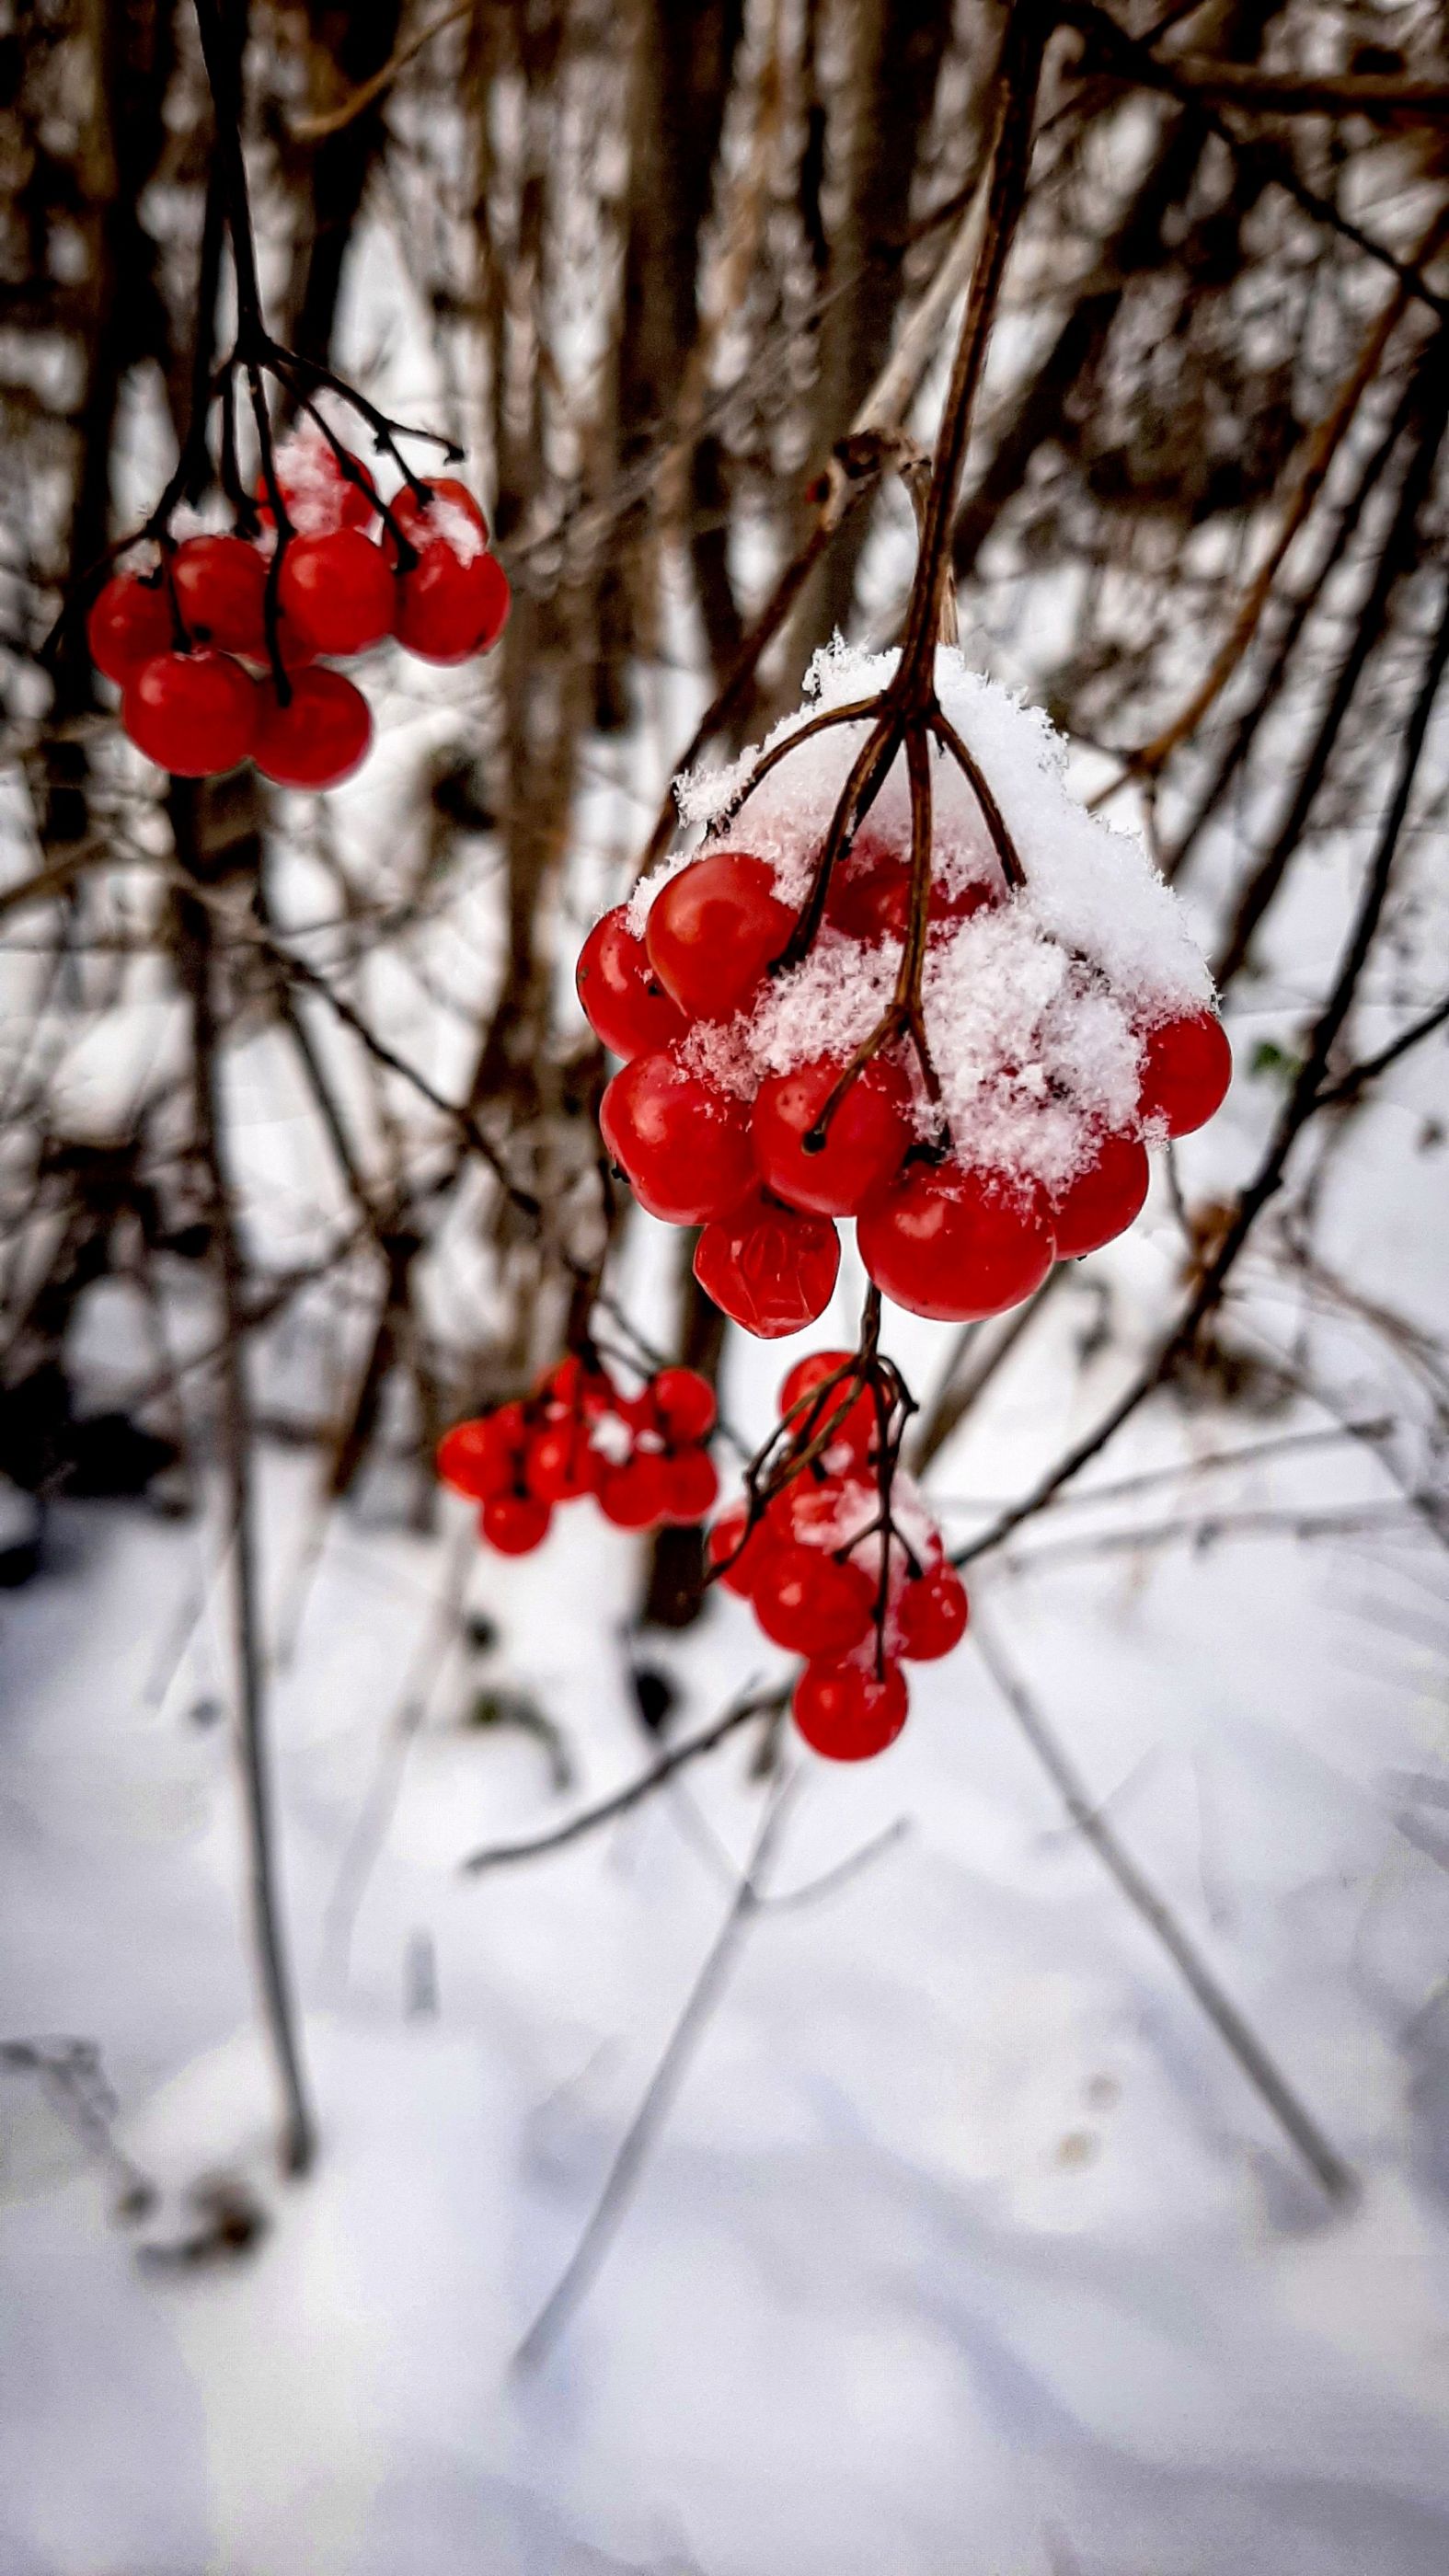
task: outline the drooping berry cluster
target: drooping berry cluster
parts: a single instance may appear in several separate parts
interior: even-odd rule
[[[623,1530],[642,1531],[668,1523],[688,1526],[704,1520],[718,1496],[718,1478],[706,1445],[716,1423],[715,1397],[706,1380],[691,1368],[672,1366],[655,1371],[635,1396],[626,1395],[599,1361],[570,1353],[544,1375],[532,1395],[452,1426],[438,1446],[436,1465],[441,1481],[480,1505],[479,1535],[499,1553],[527,1555],[546,1538],[556,1505],[591,1496],[606,1519]]]
[[[795,1724],[812,1749],[837,1761],[864,1759],[885,1749],[901,1731],[909,1709],[902,1663],[944,1657],[961,1639],[968,1621],[967,1595],[920,1493],[894,1460],[899,1428],[850,1353],[825,1350],[799,1362],[784,1379],[779,1401],[785,1436],[772,1473],[719,1516],[708,1533],[707,1553],[717,1580],[747,1600],[770,1641],[807,1659],[791,1702]]]
[[[1135,845],[1083,813],[1044,758],[1035,720],[943,651],[937,661],[942,700],[964,696],[982,734],[1001,729],[1003,704],[1029,744],[1004,736],[1022,785],[1022,858],[1009,873],[956,773],[944,767],[935,787],[935,836],[917,922],[909,816],[898,780],[888,780],[865,826],[819,885],[824,807],[809,780],[792,810],[793,766],[771,768],[748,838],[667,868],[593,927],[578,963],[579,998],[596,1033],[625,1063],[603,1096],[602,1134],[644,1207],[670,1222],[703,1226],[695,1273],[718,1306],[757,1335],[795,1332],[823,1312],[839,1270],[838,1220],[854,1218],[867,1273],[898,1305],[939,1320],[969,1320],[1002,1310],[1033,1292],[1054,1262],[1093,1251],[1132,1223],[1148,1191],[1147,1144],[1194,1131],[1219,1107],[1231,1072],[1228,1044],[1170,895]],[[697,789],[694,817],[727,825],[752,784]],[[831,806],[854,739],[846,724],[829,736]]]
[[[160,767],[187,778],[225,772],[250,757],[264,776],[283,787],[316,790],[337,786],[358,770],[372,742],[372,718],[363,690],[328,662],[364,656],[391,636],[424,661],[451,665],[488,651],[501,635],[511,603],[507,575],[490,549],[484,511],[466,486],[452,477],[405,485],[385,504],[361,460],[309,429],[276,450],[273,469],[286,520],[281,529],[260,482],[250,520],[257,533],[197,533],[176,542],[163,536],[154,570],[115,572],[91,605],[86,628],[93,662],[122,691],[121,722],[131,741]]]

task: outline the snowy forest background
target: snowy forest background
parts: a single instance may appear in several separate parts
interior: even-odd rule
[[[643,1542],[577,1513],[514,1565],[478,1550],[468,1509],[434,1483],[436,1435],[559,1351],[569,1283],[493,1170],[586,1219],[603,1065],[573,998],[573,963],[648,844],[690,737],[725,758],[795,703],[813,650],[837,631],[878,647],[898,630],[914,557],[913,458],[930,444],[974,239],[1003,11],[986,0],[381,0],[251,10],[247,142],[270,316],[280,338],[468,449],[516,596],[488,661],[434,672],[399,661],[378,698],[378,748],[354,784],[325,799],[163,782],[122,740],[81,653],[42,658],[66,590],[153,502],[176,454],[195,333],[211,115],[188,0],[17,0],[0,20],[0,2576],[1437,2576],[1449,2557],[1449,63],[1431,0],[1067,0],[1043,91],[1031,183],[978,414],[954,546],[967,658],[1047,706],[1072,745],[1072,779],[1147,835],[1214,961],[1238,1077],[1210,1130],[1174,1149],[1140,1224],[1016,1314],[957,1332],[890,1312],[886,1341],[921,1401],[913,1457],[954,1545],[970,1558],[973,1631],[880,1762],[838,1771],[793,1753],[769,1714],[740,1713],[785,1667],[740,1601],[700,1599],[698,1540]],[[690,1287],[679,1239],[617,1198],[599,1337],[715,1372],[745,1450],[767,1430],[777,1378],[802,1348],[854,1341],[856,1262],[816,1331],[774,1349],[736,1334]],[[259,2033],[234,1736],[244,1656],[259,1672],[288,1956],[318,2151],[305,2175],[279,2171],[274,2071]],[[239,1642],[233,1540],[240,1424],[258,1618]],[[740,1898],[782,1765],[769,1875]],[[554,1852],[463,1866],[585,1820]]]

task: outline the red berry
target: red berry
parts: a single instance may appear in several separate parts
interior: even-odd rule
[[[541,1374],[536,1391],[546,1401],[550,1415],[566,1415],[592,1422],[616,1409],[617,1391],[606,1370],[574,1353],[567,1353],[553,1367]]]
[[[834,1290],[840,1259],[839,1239],[832,1221],[778,1206],[758,1194],[725,1217],[706,1225],[695,1250],[694,1277],[721,1310],[757,1337],[776,1338],[802,1329],[822,1314]]]
[[[390,513],[402,535],[420,552],[431,542],[448,542],[447,532],[452,513],[460,512],[486,544],[490,530],[481,504],[462,482],[453,477],[444,476],[432,479],[429,485],[430,498],[425,502],[407,484],[402,487],[389,503]],[[390,556],[396,553],[390,531],[386,532]]]
[[[601,1511],[610,1522],[625,1529],[638,1530],[652,1526],[664,1519],[667,1502],[665,1461],[654,1453],[640,1452],[626,1462],[610,1469],[599,1478],[597,1497]]]
[[[707,1451],[703,1447],[689,1444],[662,1459],[665,1504],[662,1514],[666,1521],[680,1525],[692,1525],[705,1519],[717,1499],[719,1482],[717,1473]]]
[[[124,731],[144,754],[173,775],[195,777],[225,772],[237,766],[251,750],[257,719],[257,691],[237,662],[219,654],[162,652],[141,666],[125,686],[121,714]]]
[[[604,915],[594,926],[582,948],[576,971],[577,994],[588,1021],[604,1045],[624,1060],[671,1045],[686,1034],[689,1023],[653,973],[643,941],[627,928],[627,907],[620,905]]]
[[[372,717],[366,698],[345,675],[324,669],[305,669],[291,677],[289,702],[283,707],[271,680],[258,686],[259,715],[253,756],[261,773],[276,783],[293,788],[319,790],[334,787],[354,775],[367,755],[372,736]]]
[[[358,457],[346,451],[348,471],[321,432],[310,426],[279,447],[273,462],[286,511],[299,536],[326,534],[342,527],[366,528],[376,513],[376,492],[371,473]],[[274,525],[265,475],[259,474],[253,489],[263,526]]]
[[[577,1498],[593,1491],[593,1455],[584,1429],[577,1421],[549,1424],[533,1435],[527,1447],[524,1472],[529,1491],[539,1500],[554,1504]]]
[[[466,562],[447,544],[433,542],[426,546],[417,565],[396,577],[394,629],[401,643],[418,657],[441,665],[461,662],[496,639],[507,616],[507,583],[501,567],[483,550]]]
[[[850,936],[872,944],[884,938],[904,939],[909,926],[911,899],[911,871],[907,861],[877,845],[863,849],[859,844],[844,866],[834,870],[826,904],[826,918]],[[998,900],[992,887],[982,881],[949,890],[933,882],[928,899],[928,921],[933,924],[964,919]]]
[[[1171,1138],[1197,1131],[1215,1114],[1229,1087],[1232,1071],[1231,1047],[1217,1013],[1205,1010],[1167,1022],[1150,1033],[1145,1042],[1137,1115],[1143,1123],[1162,1120]]]
[[[775,895],[773,873],[763,860],[744,853],[721,851],[692,862],[663,886],[649,913],[645,939],[649,958],[662,983],[689,1017],[717,1018],[729,1015],[743,1002],[768,965],[785,948],[795,916]]]
[[[484,1501],[480,1515],[480,1534],[501,1554],[519,1556],[532,1552],[546,1537],[552,1518],[550,1506],[528,1494],[508,1490]]]
[[[235,535],[201,535],[183,541],[172,558],[171,574],[183,622],[193,639],[221,651],[258,657],[264,653],[264,600],[267,578],[266,560],[254,545]]]
[[[279,612],[274,621],[275,642],[283,670],[289,674],[310,667],[318,659],[318,646],[297,625],[294,619]],[[265,629],[264,618],[262,639],[245,657],[249,664],[258,668],[263,676],[270,675],[272,668],[271,652]]]
[[[1145,1203],[1150,1175],[1146,1151],[1137,1139],[1115,1134],[1104,1138],[1093,1158],[1053,1204],[1052,1217],[1058,1259],[1079,1258],[1115,1238],[1130,1225]]]
[[[951,1162],[938,1166],[911,1165],[861,1212],[858,1245],[868,1273],[885,1294],[907,1310],[940,1321],[973,1320],[1001,1311],[1031,1294],[1051,1268],[1055,1247],[1052,1229],[1035,1195],[1006,1189],[979,1172]]]
[[[906,1583],[894,1608],[899,1653],[909,1660],[934,1660],[951,1652],[964,1634],[968,1619],[968,1602],[965,1588],[954,1568],[943,1560]]]
[[[883,1680],[868,1665],[809,1663],[795,1688],[791,1710],[799,1732],[811,1749],[828,1759],[850,1761],[870,1758],[886,1749],[902,1731],[908,1711],[908,1694],[904,1679],[895,1663],[887,1663]]]
[[[717,1406],[713,1389],[699,1372],[681,1365],[659,1369],[650,1381],[648,1390],[661,1427],[672,1443],[696,1443],[705,1440],[716,1424]]]
[[[754,1176],[743,1104],[704,1079],[686,1071],[671,1050],[636,1057],[611,1080],[603,1095],[599,1123],[610,1153],[626,1173],[641,1204],[654,1216],[678,1224],[697,1224],[727,1213],[745,1198]]]
[[[87,617],[87,637],[92,660],[105,677],[124,688],[143,663],[170,649],[173,639],[172,613],[164,583],[153,584],[127,572],[109,578],[93,603]]]
[[[514,1400],[497,1407],[487,1419],[500,1446],[517,1461],[521,1461],[529,1437],[530,1427],[527,1411],[520,1401]]]
[[[396,585],[382,550],[357,528],[344,526],[328,534],[296,537],[285,548],[279,575],[278,598],[283,610],[321,653],[345,657],[372,649],[392,632]]]
[[[754,1583],[753,1599],[756,1616],[767,1638],[789,1651],[809,1656],[839,1657],[863,1640],[870,1628],[875,1601],[875,1586],[862,1568],[850,1563],[838,1563],[822,1549],[788,1541],[772,1548]]]
[[[735,1502],[719,1517],[706,1534],[706,1555],[711,1568],[723,1567],[717,1578],[724,1588],[742,1598],[751,1598],[756,1581],[774,1541],[763,1520],[758,1520],[746,1541],[748,1510],[744,1502]]]
[[[762,1082],[751,1113],[751,1136],[757,1166],[765,1185],[796,1208],[845,1218],[856,1214],[868,1195],[895,1172],[911,1143],[910,1086],[901,1067],[878,1057],[867,1064],[851,1083],[831,1115],[822,1146],[812,1151],[807,1141],[844,1069],[839,1061],[820,1058]]]
[[[833,1377],[840,1381],[813,1407],[803,1410],[793,1426],[796,1436],[814,1436],[848,1402],[850,1384],[840,1373],[851,1365],[854,1353],[829,1350],[810,1354],[790,1368],[779,1390],[778,1409],[783,1419],[802,1399]],[[831,1435],[831,1444],[846,1442],[856,1456],[863,1458],[868,1452],[877,1427],[875,1406],[869,1391],[861,1387]]]
[[[440,1480],[459,1493],[480,1501],[509,1488],[514,1481],[515,1461],[509,1445],[498,1437],[495,1415],[464,1421],[452,1427],[438,1443],[435,1464]]]

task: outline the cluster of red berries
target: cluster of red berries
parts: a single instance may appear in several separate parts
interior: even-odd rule
[[[507,575],[490,549],[484,511],[464,485],[449,476],[417,490],[404,484],[379,522],[376,490],[364,465],[319,443],[277,458],[278,489],[296,529],[284,542],[271,612],[267,595],[276,514],[262,505],[260,543],[238,534],[198,534],[166,547],[155,573],[117,572],[90,607],[87,629],[92,660],[122,691],[121,723],[130,740],[161,768],[188,778],[225,772],[250,757],[264,776],[282,786],[313,791],[337,786],[358,770],[371,744],[372,718],[364,692],[325,661],[363,655],[391,636],[423,660],[451,665],[492,648],[504,628],[511,600]],[[272,674],[273,642],[288,684],[285,702]],[[395,529],[417,558],[403,568]]]
[[[901,1663],[942,1658],[959,1643],[968,1622],[967,1594],[916,1488],[899,1471],[891,1478],[887,1511],[875,1457],[880,1425],[870,1390],[850,1378],[850,1355],[826,1350],[800,1361],[785,1378],[778,1401],[799,1446],[808,1449],[830,1434],[821,1455],[781,1487],[761,1511],[742,1499],[728,1507],[710,1528],[706,1548],[718,1581],[750,1602],[762,1631],[772,1642],[807,1659],[791,1702],[796,1727],[815,1752],[839,1761],[864,1759],[882,1751],[899,1735],[908,1714],[908,1691]]]
[[[797,922],[764,858],[722,848],[692,861],[661,886],[639,937],[621,905],[595,924],[578,960],[578,994],[595,1033],[625,1064],[605,1090],[600,1119],[606,1145],[647,1211],[674,1224],[703,1226],[694,1271],[714,1302],[753,1333],[769,1338],[802,1329],[825,1309],[839,1269],[838,1219],[858,1218],[860,1254],[873,1281],[900,1306],[937,1320],[970,1320],[1003,1310],[1033,1292],[1056,1258],[1074,1258],[1104,1244],[1133,1221],[1147,1194],[1145,1136],[1183,1136],[1205,1123],[1223,1099],[1232,1067],[1227,1040],[1216,1013],[1203,1009],[1171,1018],[1142,1032],[1139,1092],[1131,1127],[1095,1139],[1092,1158],[1053,1201],[1036,1181],[977,1167],[923,1135],[916,1093],[900,1045],[876,1052],[831,1105],[851,1058],[824,1052],[754,1081],[752,1098],[710,1071],[708,1033],[758,1009]],[[896,852],[862,843],[832,882],[822,928],[868,947],[901,937],[910,902],[910,870]],[[1007,894],[979,884],[931,891],[930,927],[938,937]]]
[[[541,1378],[532,1396],[455,1425],[440,1441],[435,1462],[441,1481],[480,1505],[479,1534],[498,1552],[512,1557],[531,1553],[547,1536],[555,1505],[590,1496],[614,1526],[641,1532],[665,1523],[692,1525],[704,1520],[718,1496],[718,1478],[705,1444],[716,1424],[716,1398],[704,1377],[684,1366],[659,1369],[635,1396],[626,1396],[599,1362],[568,1354]]]

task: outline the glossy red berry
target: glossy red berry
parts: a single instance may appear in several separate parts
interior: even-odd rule
[[[277,451],[275,469],[285,509],[299,536],[325,534],[342,527],[367,528],[376,513],[376,488],[367,466],[354,454],[346,450],[346,467],[319,430],[304,430]],[[265,474],[259,474],[253,489],[259,517],[264,527],[275,525]]]
[[[643,1053],[664,1049],[684,1037],[690,1024],[653,972],[644,943],[627,927],[627,907],[620,905],[604,915],[593,927],[581,950],[576,971],[577,994],[589,1023],[604,1045],[627,1062]]]
[[[597,1496],[601,1512],[612,1524],[628,1530],[643,1530],[663,1520],[667,1507],[666,1462],[657,1454],[641,1451],[625,1462],[607,1469],[598,1479]]]
[[[813,1436],[838,1414],[843,1416],[831,1431],[831,1444],[846,1443],[853,1455],[863,1458],[868,1452],[877,1428],[875,1407],[869,1392],[862,1387],[850,1401],[850,1385],[839,1373],[848,1368],[855,1354],[830,1350],[811,1353],[791,1367],[779,1390],[778,1409],[783,1419],[805,1397],[835,1378],[839,1382],[821,1397],[817,1406],[802,1411],[793,1427],[797,1435]]]
[[[659,1425],[672,1443],[697,1443],[707,1438],[717,1421],[717,1405],[713,1389],[699,1371],[683,1366],[670,1366],[655,1372],[648,1389]]]
[[[665,884],[653,903],[646,930],[646,945],[655,973],[689,1017],[717,1018],[732,1014],[745,1000],[769,964],[784,948],[794,923],[794,913],[775,895],[773,873],[762,859],[742,852],[720,851],[693,861]]]
[[[787,1209],[757,1195],[730,1214],[706,1225],[696,1248],[693,1266],[696,1279],[723,1312],[759,1338],[776,1338],[803,1329],[824,1311],[834,1290],[840,1259],[839,1240],[832,1220]]]
[[[826,904],[826,919],[850,936],[871,944],[885,938],[904,940],[909,926],[911,905],[911,872],[908,862],[894,853],[856,848],[843,868],[835,870]],[[999,900],[995,888],[982,881],[949,890],[933,882],[928,899],[928,921],[932,926],[965,919]]]
[[[896,1171],[913,1140],[910,1085],[902,1069],[883,1057],[870,1061],[851,1082],[829,1119],[823,1142],[814,1150],[808,1142],[845,1068],[839,1060],[817,1059],[762,1082],[751,1115],[752,1144],[760,1177],[767,1187],[794,1207],[838,1218],[855,1215],[867,1197]]]
[[[1144,1123],[1161,1120],[1173,1138],[1195,1132],[1215,1114],[1229,1087],[1232,1071],[1231,1047],[1221,1021],[1213,1011],[1204,1010],[1165,1023],[1150,1033],[1145,1042],[1137,1114]]]
[[[883,1679],[877,1679],[873,1665],[809,1663],[795,1688],[792,1704],[793,1719],[804,1741],[818,1754],[838,1762],[868,1759],[885,1750],[902,1731],[908,1712],[908,1692],[898,1666],[887,1662]]]
[[[519,1556],[532,1552],[547,1535],[552,1515],[547,1504],[526,1493],[510,1491],[494,1495],[483,1503],[480,1515],[480,1534],[499,1554]]]
[[[593,1456],[584,1427],[575,1421],[546,1425],[531,1437],[525,1454],[524,1477],[529,1491],[539,1500],[553,1505],[577,1498],[593,1491]]]
[[[821,1548],[788,1541],[772,1547],[754,1583],[753,1598],[756,1617],[766,1636],[789,1652],[835,1659],[863,1641],[871,1624],[876,1590],[869,1576],[857,1565],[837,1562]]]
[[[626,1173],[641,1204],[654,1216],[678,1224],[702,1224],[735,1208],[750,1190],[753,1173],[745,1111],[740,1101],[684,1068],[672,1051],[637,1056],[607,1085],[600,1108],[600,1126],[610,1153]]]
[[[1091,1253],[1123,1232],[1140,1212],[1147,1196],[1150,1174],[1147,1153],[1138,1139],[1115,1135],[1104,1138],[1089,1163],[1053,1203],[1052,1220],[1058,1258],[1063,1260]]]
[[[390,513],[402,535],[420,552],[431,542],[448,542],[455,514],[460,514],[486,545],[489,533],[486,516],[476,496],[456,477],[444,476],[430,479],[426,502],[405,484],[389,503]],[[389,533],[389,550],[394,551]]]
[[[289,702],[283,707],[271,680],[257,688],[258,718],[253,754],[258,769],[276,784],[298,789],[322,790],[334,787],[354,775],[366,757],[372,738],[372,717],[366,698],[345,675],[324,669],[303,669],[291,677]]]
[[[1032,1194],[1009,1189],[976,1171],[951,1161],[938,1166],[912,1165],[863,1209],[858,1226],[858,1246],[869,1275],[888,1297],[907,1310],[940,1321],[970,1321],[1004,1310],[1032,1293],[1051,1268],[1056,1243],[1042,1204]]]
[[[736,1502],[720,1515],[706,1534],[706,1555],[710,1568],[723,1568],[716,1580],[737,1597],[750,1599],[757,1578],[776,1538],[763,1520],[758,1520],[746,1540],[748,1513],[744,1502]]]
[[[967,1590],[953,1567],[942,1561],[905,1583],[895,1605],[894,1615],[899,1654],[910,1660],[935,1660],[951,1652],[965,1633],[968,1620]]]
[[[346,656],[371,650],[392,632],[396,585],[382,550],[357,528],[344,526],[328,534],[296,537],[285,548],[280,569],[278,592],[280,606],[322,654]]]
[[[257,724],[257,690],[238,663],[218,654],[203,651],[187,654],[163,651],[141,666],[125,686],[121,714],[124,731],[144,754],[173,775],[193,777],[220,773],[236,767],[250,752]]]
[[[123,688],[145,662],[167,651],[173,643],[172,613],[164,583],[153,584],[123,572],[109,579],[94,600],[87,617],[87,638],[92,660],[104,676]]]
[[[176,549],[170,568],[182,621],[193,640],[224,652],[259,657],[264,651],[264,605],[267,576],[267,562],[255,546],[235,535],[216,534],[188,538]]]
[[[664,1495],[663,1517],[668,1522],[680,1525],[692,1525],[705,1519],[717,1500],[719,1483],[717,1473],[707,1451],[701,1445],[684,1445],[662,1459]]]
[[[507,617],[508,582],[496,560],[482,549],[467,562],[447,544],[434,542],[426,545],[416,566],[396,576],[394,632],[405,648],[424,660],[443,665],[461,662],[496,639]]]
[[[439,1442],[435,1462],[439,1479],[457,1492],[480,1502],[511,1487],[515,1480],[516,1454],[508,1440],[500,1438],[493,1415],[461,1422],[450,1429]]]

